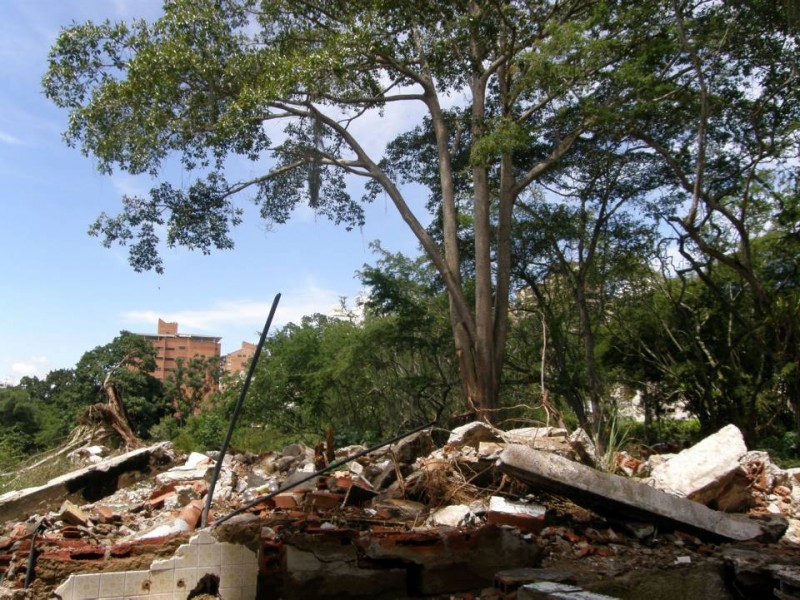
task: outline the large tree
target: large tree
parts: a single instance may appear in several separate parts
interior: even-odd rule
[[[730,4],[706,2],[599,0],[408,0],[308,0],[165,0],[163,16],[154,22],[76,24],[63,31],[52,51],[44,85],[47,96],[71,113],[66,140],[95,157],[102,172],[113,168],[164,176],[164,161],[175,153],[196,179],[183,188],[164,181],[143,198],[126,196],[118,216],[101,215],[92,230],[108,243],[130,243],[133,268],[160,270],[159,231],[166,230],[166,242],[203,250],[232,247],[230,228],[241,220],[240,194],[252,197],[267,220],[284,223],[300,201],[348,227],[363,222],[363,206],[346,191],[345,176],[363,176],[369,188],[367,199],[378,190],[390,198],[438,272],[446,287],[463,395],[477,415],[491,416],[497,397],[507,333],[513,211],[517,200],[566,157],[579,140],[605,139],[612,130],[620,144],[643,142],[672,175],[671,188],[688,201],[686,214],[674,221],[684,243],[729,264],[761,295],[752,273],[747,236],[737,231],[738,252],[733,255],[708,241],[708,227],[739,228],[758,167],[786,157],[796,119],[795,47],[786,25],[769,12],[768,3],[740,0]],[[410,157],[391,150],[379,158],[354,133],[354,122],[379,116],[388,105],[415,102],[426,110],[416,135],[428,143],[408,146]],[[409,207],[403,185],[411,180],[426,184],[440,219],[440,237],[432,237]],[[462,214],[469,215],[474,285],[472,301],[462,281],[459,229]],[[252,161],[256,177],[235,181],[226,169],[232,156]],[[284,133],[273,145],[271,122],[284,122]]]
[[[83,23],[64,29],[52,51],[44,85],[47,96],[71,113],[66,139],[97,159],[102,172],[118,167],[133,173],[161,174],[165,159],[173,152],[199,177],[184,189],[164,181],[145,198],[124,197],[120,215],[100,217],[93,230],[108,243],[131,243],[131,262],[136,269],[162,268],[156,251],[160,226],[166,226],[166,242],[206,251],[233,246],[228,229],[242,217],[236,195],[249,191],[266,219],[284,223],[301,200],[334,220],[352,226],[362,222],[363,209],[345,190],[344,175],[363,176],[390,198],[444,281],[450,299],[451,321],[465,399],[475,412],[487,417],[496,401],[506,336],[510,264],[511,214],[518,196],[557,163],[596,118],[600,106],[607,111],[618,101],[604,81],[636,40],[635,30],[613,19],[629,13],[589,0],[554,0],[541,2],[479,0],[398,2],[382,0],[286,2],[277,0],[166,0],[162,17],[153,23]],[[442,217],[442,244],[437,244],[410,208],[402,188],[404,174],[369,153],[350,127],[355,120],[377,116],[388,104],[409,102],[424,105],[433,139],[431,159],[437,167],[435,186]],[[475,296],[471,307],[459,276],[458,206],[466,204],[474,222]],[[225,161],[237,155],[257,163],[262,172],[250,180],[229,181],[224,174]],[[272,121],[286,121],[286,138],[273,148],[265,126]],[[445,109],[453,96],[466,99],[458,108],[465,120],[453,122]],[[454,156],[467,154],[463,174],[453,169]]]

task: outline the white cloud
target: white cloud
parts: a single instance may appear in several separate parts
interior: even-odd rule
[[[121,315],[124,320],[150,330],[155,331],[159,317],[168,322],[177,322],[181,333],[202,333],[225,337],[225,331],[244,329],[248,331],[257,331],[262,328],[271,306],[271,299],[265,300],[239,299],[240,300],[219,300],[210,307],[203,309],[172,311],[160,311],[151,309],[126,311]],[[299,323],[304,316],[316,313],[329,314],[338,307],[341,294],[336,291],[320,287],[309,281],[304,287],[284,292],[273,322],[273,330],[290,322]]]
[[[110,176],[111,183],[115,191],[122,196],[136,197],[147,196],[149,191],[153,186],[153,184],[148,185],[145,178],[141,177],[137,177],[123,173],[117,172]]]
[[[0,131],[0,143],[11,145],[25,145],[25,142],[18,138],[10,134]]]
[[[32,357],[15,362],[11,364],[10,369],[14,379],[18,379],[26,376],[33,377],[31,376],[44,377],[49,371],[49,360],[44,356]]]

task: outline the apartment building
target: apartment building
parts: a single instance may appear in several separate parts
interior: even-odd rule
[[[231,374],[245,375],[249,367],[249,361],[254,356],[257,345],[247,342],[242,342],[240,349],[225,355],[222,363],[224,372]]]
[[[186,363],[194,357],[221,357],[221,337],[195,335],[191,334],[178,334],[178,322],[166,322],[159,318],[157,334],[142,334],[142,336],[150,342],[157,351],[156,364],[156,371],[151,375],[164,382],[169,374],[175,370],[179,358]]]

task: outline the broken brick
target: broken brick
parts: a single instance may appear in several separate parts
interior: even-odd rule
[[[308,497],[312,506],[322,510],[328,510],[338,508],[343,504],[344,496],[341,494],[324,491],[313,491],[308,494]]]
[[[304,497],[306,493],[290,492],[284,492],[276,495],[272,498],[276,508],[283,509],[294,509],[301,505]]]
[[[488,523],[499,525],[506,525],[517,527],[521,531],[529,533],[539,533],[543,530],[546,510],[543,506],[510,501],[498,496],[493,496],[490,500],[489,510],[487,516]]]

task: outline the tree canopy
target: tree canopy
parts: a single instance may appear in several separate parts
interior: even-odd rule
[[[106,243],[130,244],[130,263],[137,269],[163,269],[156,247],[163,227],[167,243],[202,250],[233,247],[229,230],[243,218],[239,195],[251,197],[266,220],[283,224],[300,201],[348,228],[363,222],[362,202],[385,193],[413,232],[446,289],[463,399],[474,413],[490,419],[497,405],[507,341],[515,206],[552,186],[570,187],[585,164],[631,164],[635,174],[611,181],[610,200],[648,191],[664,200],[654,212],[674,227],[679,250],[701,279],[708,259],[723,264],[755,292],[762,315],[772,302],[755,268],[749,224],[760,189],[775,196],[775,177],[794,178],[788,166],[797,153],[797,33],[772,2],[739,0],[730,3],[608,0],[478,0],[393,2],[385,0],[287,2],[279,0],[165,0],[163,16],[153,22],[75,24],[63,30],[51,52],[44,93],[70,114],[66,140],[97,160],[99,168],[163,176],[166,159],[174,154],[196,178],[184,187],[164,180],[145,197],[124,197],[119,215],[101,215],[91,230]],[[353,122],[378,116],[393,103],[420,103],[426,118],[376,157],[354,133]],[[426,185],[439,227],[435,236],[409,208],[404,183]],[[235,158],[252,162],[259,174],[247,180],[229,179],[226,167]],[[363,199],[350,196],[345,177],[363,177],[367,188]],[[272,135],[272,122],[284,123],[283,134]]]

